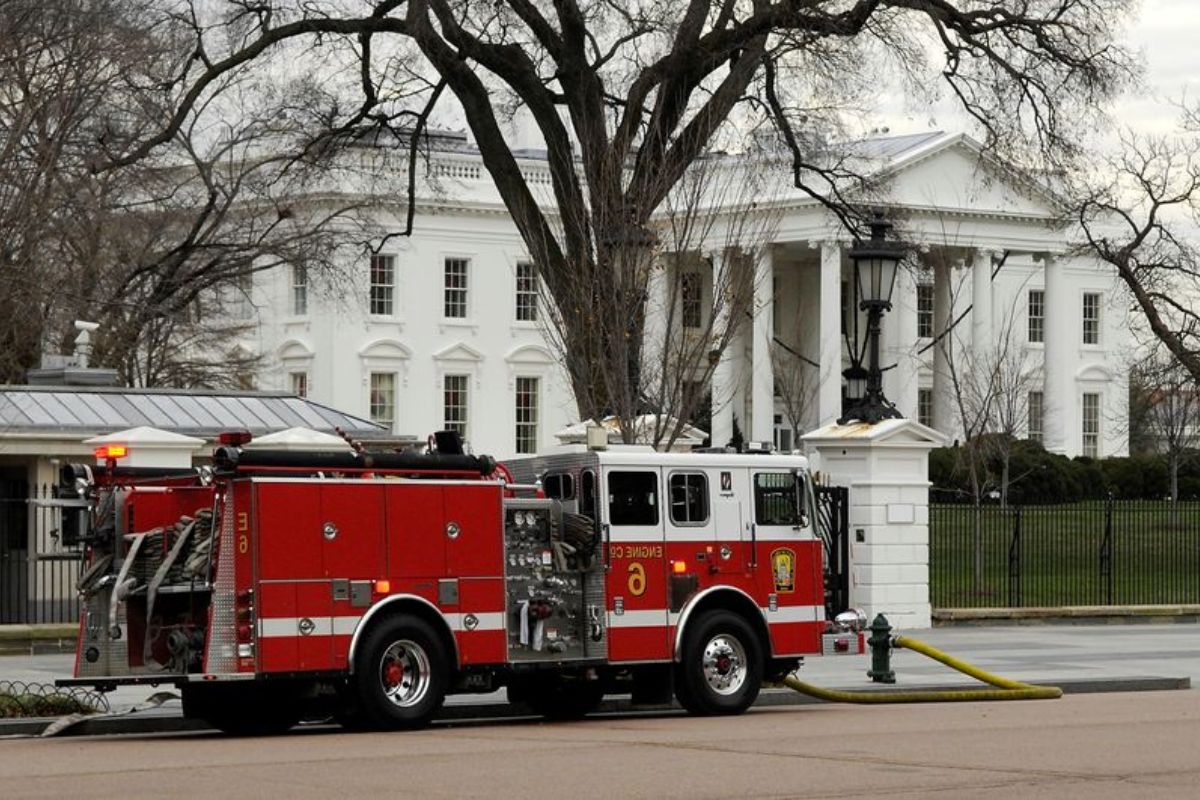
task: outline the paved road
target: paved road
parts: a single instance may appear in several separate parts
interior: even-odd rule
[[[1046,683],[1069,679],[1112,679],[1149,677],[1188,678],[1200,690],[1200,625],[1186,624],[1142,625],[1130,625],[953,627],[914,631],[915,636],[981,667],[1015,679]],[[803,680],[833,688],[860,688],[866,685],[867,657],[810,658],[800,673]],[[0,679],[47,682],[70,675],[74,657],[69,655],[0,656]],[[974,682],[970,679],[912,652],[896,651],[893,664],[901,687]],[[115,711],[134,705],[157,690],[147,687],[125,687],[109,696]],[[469,695],[451,698],[451,703],[503,702],[503,692],[490,696]]]
[[[0,785],[6,798],[316,797],[407,796],[434,798],[688,798],[953,798],[998,800],[1002,798],[1195,798],[1200,781],[1200,692],[1157,692],[1141,694],[1075,695],[1057,701],[880,707],[812,706],[756,710],[738,719],[698,719],[679,715],[606,717],[561,724],[520,723],[444,726],[410,734],[346,734],[330,729],[250,741],[203,734],[165,736],[0,741]]]

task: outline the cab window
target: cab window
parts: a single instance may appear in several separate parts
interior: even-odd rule
[[[797,477],[790,472],[766,472],[754,474],[755,521],[761,525],[781,525],[796,526],[805,524],[797,506]]]
[[[670,503],[670,514],[671,522],[676,525],[698,525],[706,523],[709,517],[709,501],[707,475],[700,473],[673,473],[669,479]]]
[[[544,476],[543,481],[543,487],[546,497],[551,499],[566,500],[574,499],[575,495],[574,479],[570,473],[552,473]]]
[[[595,519],[596,517],[596,498],[597,492],[596,488],[595,473],[590,470],[584,470],[581,475],[580,506],[580,513]]]
[[[609,522],[613,525],[656,525],[658,521],[657,475],[653,472],[614,471],[608,474],[608,484]]]

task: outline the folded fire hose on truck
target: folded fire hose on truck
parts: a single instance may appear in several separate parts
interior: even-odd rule
[[[915,690],[907,691],[847,690],[833,690],[815,686],[790,675],[784,678],[780,683],[794,690],[825,701],[865,704],[1019,700],[1056,699],[1063,695],[1059,687],[1033,685],[992,674],[911,637],[895,636],[885,646],[908,649],[938,661],[962,673],[995,687],[988,689]]]

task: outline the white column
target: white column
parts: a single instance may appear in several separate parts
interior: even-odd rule
[[[886,346],[883,367],[897,365],[884,373],[884,394],[906,418],[916,419],[918,394],[918,364],[913,355],[917,332],[916,293],[916,280],[911,270],[902,267],[897,274],[893,298],[893,308],[884,318],[884,339]]]
[[[715,447],[725,446],[733,436],[732,416],[733,376],[732,357],[736,339],[722,352],[718,363],[714,368],[711,381],[711,444]],[[729,273],[725,268],[725,261],[730,255],[725,251],[719,251],[710,255],[712,266],[713,308],[716,315],[713,325],[712,336],[715,344],[720,341],[729,324],[729,288],[727,284]]]
[[[773,249],[768,243],[755,257],[753,300],[751,403],[751,425],[747,434],[751,440],[770,443],[773,439],[774,417],[774,374],[771,356],[773,346],[774,324],[773,313],[774,299],[773,292],[774,266]]]
[[[820,242],[819,360],[820,369],[817,399],[819,426],[834,423],[841,415],[842,357],[841,310],[841,265],[842,247],[840,243],[833,241]]]
[[[932,407],[933,427],[952,439],[958,427],[955,421],[953,385],[947,355],[951,333],[946,335],[933,346],[933,386]],[[935,339],[948,330],[952,320],[952,301],[950,281],[950,269],[942,258],[934,264],[934,335]]]
[[[653,375],[660,367],[662,354],[666,345],[668,313],[668,306],[671,300],[669,288],[671,278],[678,280],[678,275],[670,275],[666,259],[656,261],[650,268],[647,284],[647,298],[645,312],[645,323],[643,333],[643,345],[642,360],[645,369],[651,370]]]
[[[976,250],[971,263],[972,275],[972,337],[976,358],[995,348],[996,343],[993,339],[992,322],[992,293],[991,288],[992,252],[984,250]]]
[[[1044,268],[1044,396],[1043,439],[1045,448],[1052,453],[1068,454],[1074,405],[1072,394],[1073,375],[1071,351],[1080,334],[1072,330],[1073,310],[1078,305],[1070,298],[1062,264],[1056,257],[1048,254],[1042,257]]]

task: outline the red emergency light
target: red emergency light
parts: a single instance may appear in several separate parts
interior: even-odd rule
[[[217,440],[219,444],[229,446],[239,447],[251,441],[252,435],[249,431],[243,430],[226,431],[219,434]]]
[[[97,460],[106,460],[123,458],[128,455],[128,448],[124,445],[102,445],[94,449],[94,455]]]

